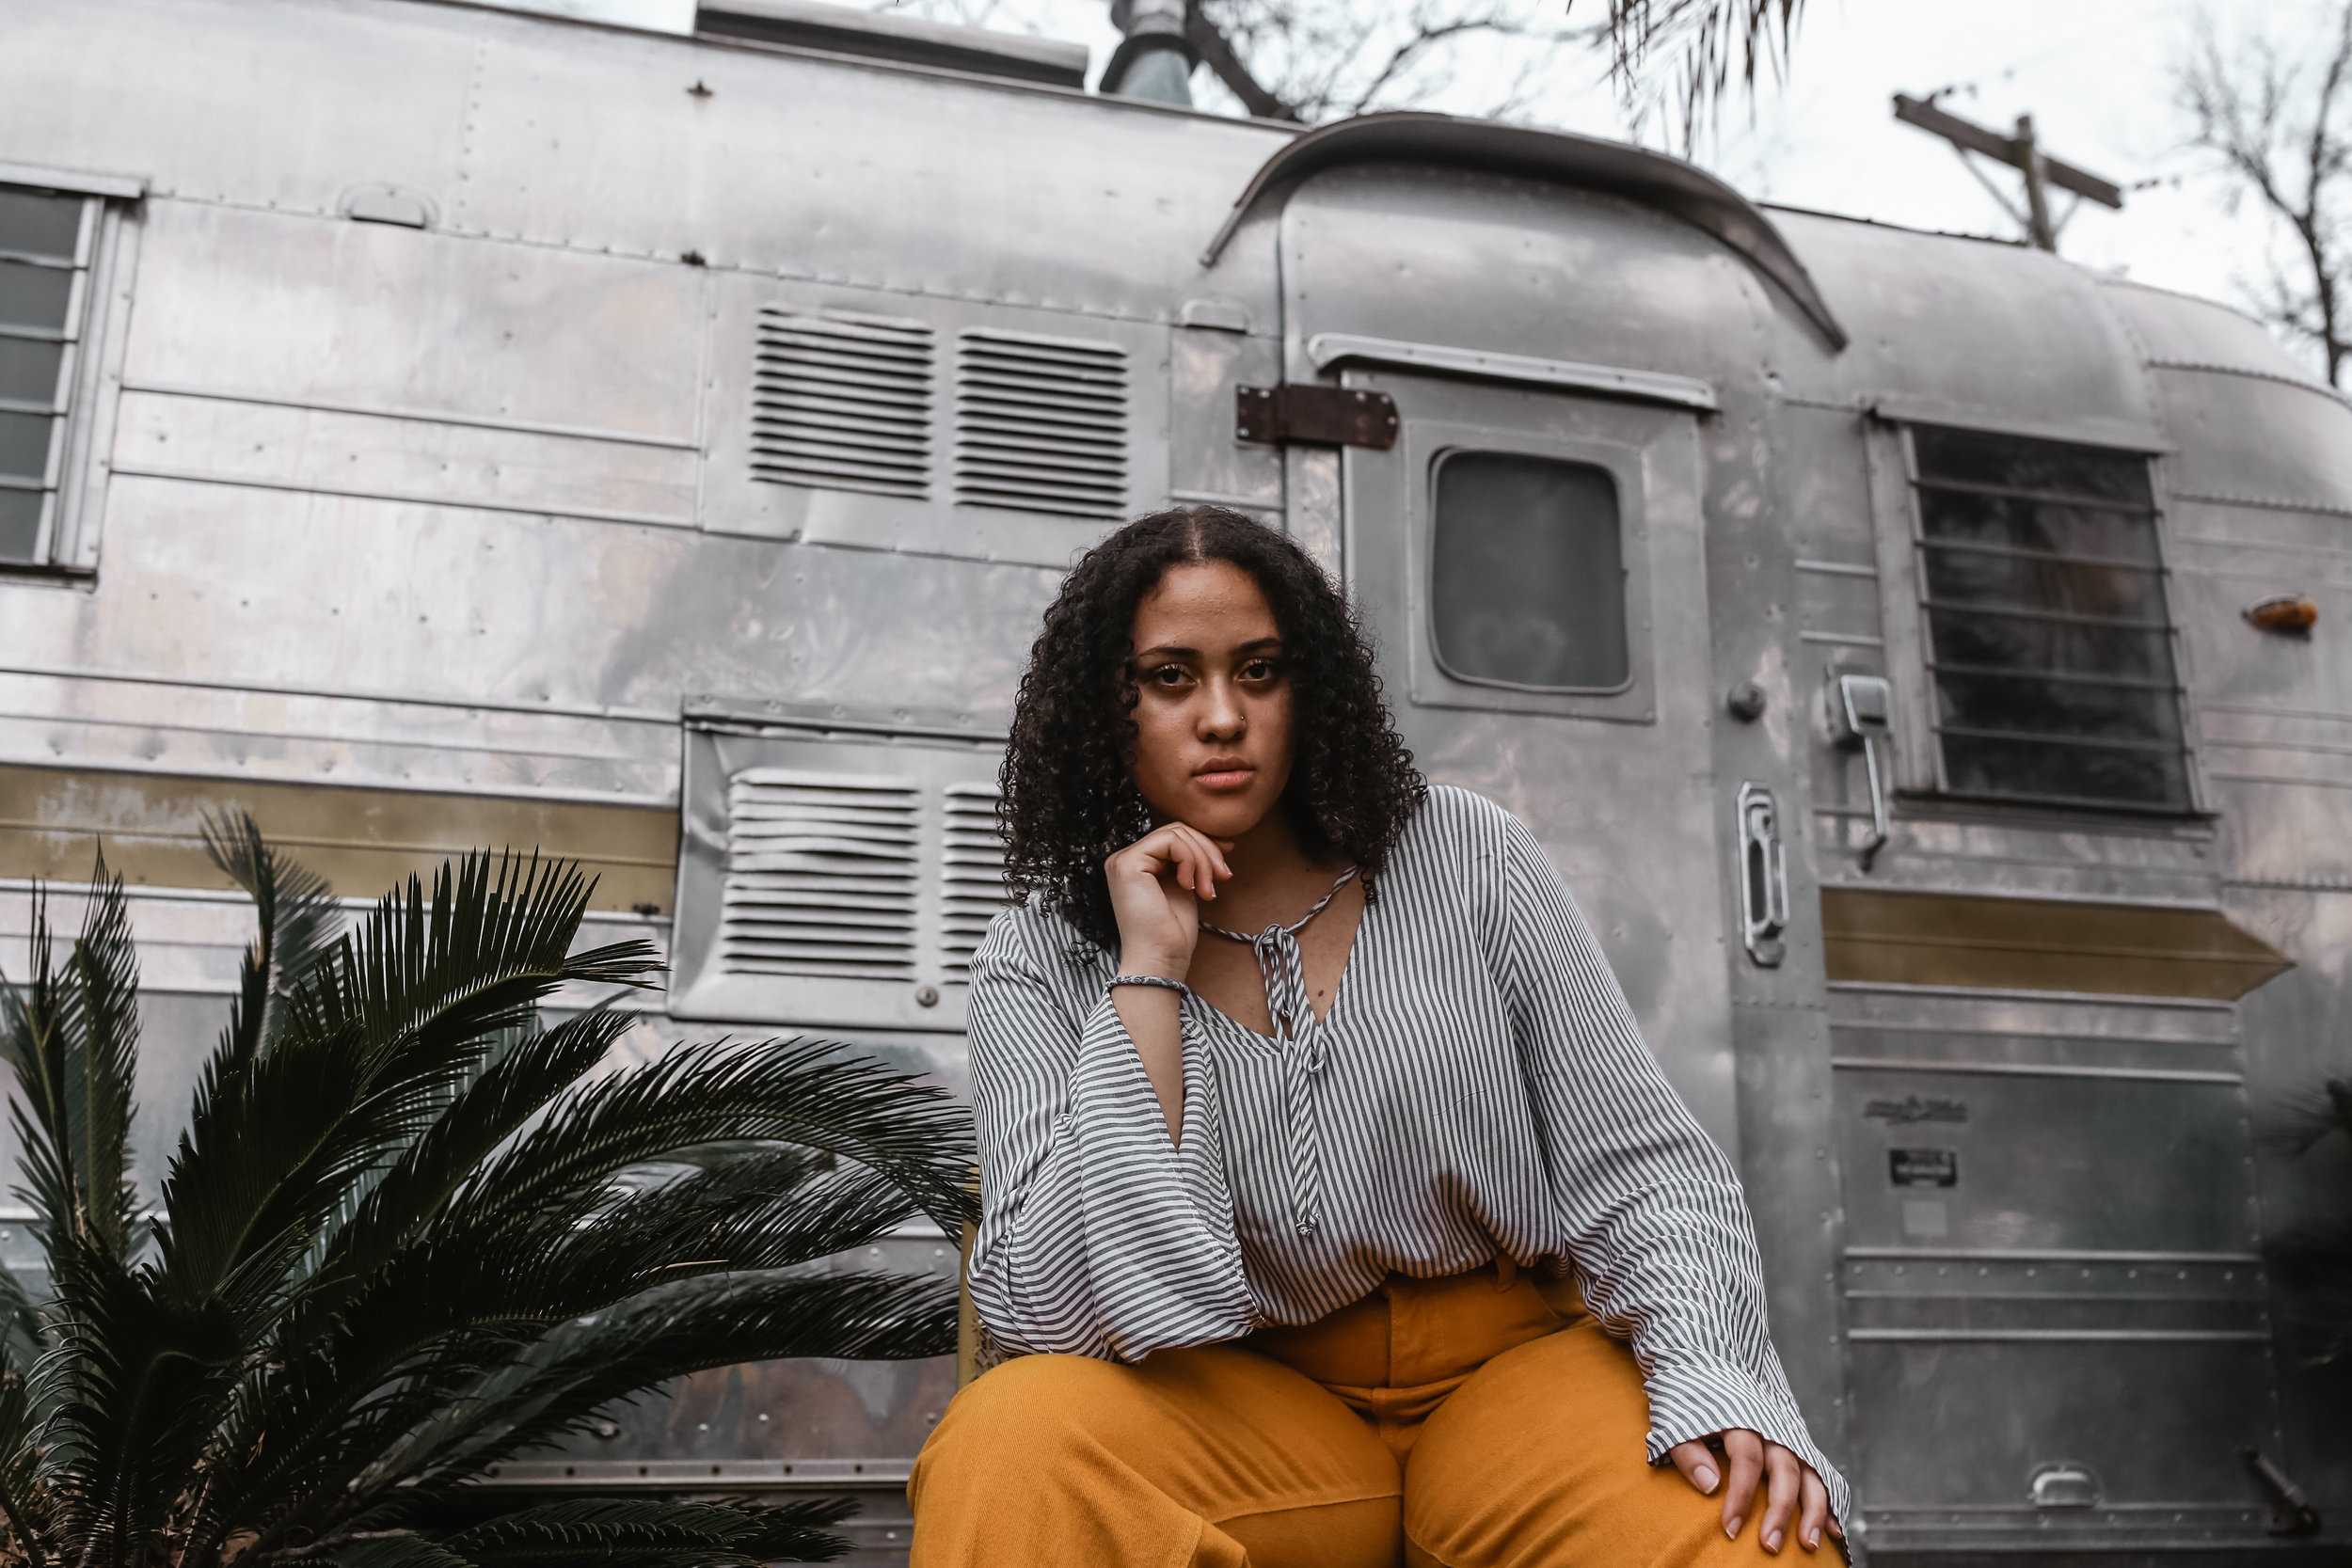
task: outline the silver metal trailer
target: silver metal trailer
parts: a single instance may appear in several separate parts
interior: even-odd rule
[[[9,0],[0,30],[0,947],[21,954],[30,879],[81,882],[96,834],[133,882],[149,986],[140,1159],[151,1179],[222,1009],[247,918],[197,847],[198,808],[235,801],[354,897],[469,846],[536,845],[600,873],[595,936],[649,934],[674,955],[673,988],[628,1049],[720,1032],[834,1034],[961,1085],[965,962],[1000,895],[989,811],[1011,693],[1041,611],[1073,555],[1128,515],[1178,499],[1228,502],[1290,531],[1344,580],[1376,636],[1401,727],[1429,773],[1493,794],[1536,826],[1590,913],[1666,1070],[1741,1167],[1765,1247],[1775,1338],[1821,1443],[1857,1483],[1860,1547],[1880,1562],[2310,1559],[2352,1541],[2352,1386],[2299,1365],[2259,1248],[2313,1199],[2249,1134],[2262,1102],[2342,1066],[2352,958],[2352,670],[2331,594],[2352,582],[2352,414],[2238,313],[2009,245],[1754,205],[1695,167],[1629,146],[1420,115],[1379,116],[1310,132],[1085,94],[1073,51],[883,24],[805,47],[778,0],[723,38],[673,0],[581,0],[569,19],[432,0]],[[948,1364],[772,1364],[704,1376],[516,1483],[857,1488],[863,1561],[904,1557],[904,1467],[954,1385]],[[2317,1509],[2319,1534],[2282,1538],[2249,1450]],[[879,1250],[953,1275],[951,1242],[912,1232]],[[2306,594],[2323,614],[2301,634],[2247,609]]]

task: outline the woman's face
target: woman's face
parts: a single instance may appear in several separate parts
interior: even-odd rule
[[[1137,605],[1130,631],[1138,702],[1133,715],[1139,731],[1134,772],[1139,789],[1159,822],[1181,820],[1213,836],[1238,838],[1258,823],[1281,798],[1289,779],[1292,752],[1292,689],[1275,616],[1253,577],[1228,561],[1172,565]],[[1227,766],[1238,760],[1239,776],[1223,778]]]

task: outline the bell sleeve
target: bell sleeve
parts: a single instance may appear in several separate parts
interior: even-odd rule
[[[1256,1323],[1221,1158],[1216,1078],[1185,1031],[1181,1141],[1171,1142],[1164,1112],[1106,984],[1098,985],[1074,1023],[1065,995],[1057,995],[1010,914],[998,919],[974,954],[967,1019],[983,1213],[967,1267],[967,1288],[986,1337],[1004,1354],[1062,1353],[1133,1362],[1160,1348],[1217,1342],[1240,1337]]]
[[[1746,1428],[1786,1448],[1820,1476],[1839,1526],[1851,1528],[1849,1483],[1814,1445],[1769,1335],[1761,1260],[1749,1211],[1733,1165],[1671,1086],[1644,1038],[1607,958],[1549,857],[1522,820],[1498,805],[1502,821],[1502,950],[1498,982],[1509,1008],[1551,1188],[1587,1306],[1612,1336],[1629,1340],[1649,1395],[1646,1460],[1658,1465],[1676,1445],[1731,1428]]]

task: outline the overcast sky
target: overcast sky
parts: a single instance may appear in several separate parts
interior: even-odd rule
[[[2084,264],[2243,305],[2238,280],[2262,275],[2264,247],[2280,235],[2251,200],[2229,214],[2211,158],[2185,147],[2186,121],[2174,103],[2169,72],[2191,45],[2201,8],[2228,42],[2257,23],[2316,54],[2343,0],[1807,0],[1786,84],[1760,83],[1752,113],[1737,92],[1725,103],[1719,138],[1697,149],[1697,159],[1752,198],[1932,229],[2015,236],[2019,230],[1944,140],[1893,119],[1890,96],[1964,84],[1941,105],[1965,118],[2003,130],[2030,111],[2043,150],[2125,187],[2150,178],[2172,182],[2129,193],[2122,213],[2086,202],[2061,233],[2060,252]],[[1541,98],[1518,117],[1602,135],[1626,136],[1627,119],[1588,55],[1565,54]],[[1089,44],[1098,74],[1117,39],[1101,0],[990,0],[989,23]],[[1513,41],[1470,52],[1454,63],[1453,83],[1421,106],[1476,113],[1497,102],[1525,47]],[[2023,206],[2019,179],[1979,160],[1989,176]],[[1605,0],[1577,0],[1573,20],[1599,19]],[[1204,69],[1195,78],[1203,102],[1224,102]],[[1556,15],[1559,0],[1546,0],[1536,15]]]

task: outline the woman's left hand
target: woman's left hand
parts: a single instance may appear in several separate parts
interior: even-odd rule
[[[1722,1478],[1716,1449],[1728,1461],[1728,1484],[1724,1487],[1723,1519],[1725,1535],[1736,1538],[1749,1515],[1759,1478],[1766,1481],[1767,1505],[1759,1525],[1759,1539],[1766,1551],[1776,1553],[1785,1541],[1791,1513],[1797,1513],[1797,1536],[1808,1551],[1818,1549],[1825,1522],[1830,1533],[1842,1540],[1845,1531],[1829,1513],[1826,1488],[1816,1472],[1788,1449],[1746,1428],[1732,1428],[1708,1437],[1677,1444],[1668,1451],[1677,1467],[1700,1492],[1713,1496]]]

